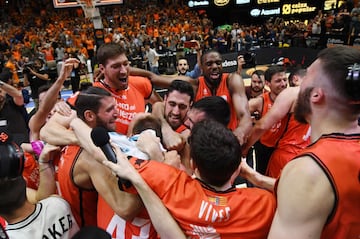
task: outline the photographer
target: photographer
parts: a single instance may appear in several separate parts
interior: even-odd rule
[[[28,117],[26,109],[24,106],[24,99],[21,90],[19,90],[10,84],[9,85],[11,74],[12,73],[3,71],[0,75],[0,125],[7,125],[8,129],[11,133],[14,140],[19,145],[24,142],[29,142],[29,131],[27,123]]]
[[[38,109],[39,99],[38,90],[40,86],[45,85],[49,83],[50,78],[46,69],[45,68],[44,62],[40,59],[35,59],[35,61],[33,62],[26,63],[24,66],[24,80],[25,82],[29,82],[31,90],[31,95],[35,103],[35,108]]]

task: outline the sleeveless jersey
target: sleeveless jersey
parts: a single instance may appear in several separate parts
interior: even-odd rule
[[[286,124],[286,128],[270,158],[267,170],[267,175],[271,177],[277,178],[280,174],[281,171],[287,163],[301,152],[305,148],[310,144],[310,126],[307,124],[302,124],[295,120],[293,113],[288,113],[290,120]]]
[[[19,222],[12,224],[7,224],[5,228],[9,238],[50,238],[67,239],[71,239],[75,233],[79,230],[79,228],[72,214],[68,203],[63,199],[57,196],[50,196],[36,204],[34,212],[29,216],[23,220]]]
[[[99,227],[107,231],[113,238],[118,239],[131,239],[135,238],[148,239],[158,239],[157,234],[152,224],[151,223],[150,218],[145,209],[144,209],[131,221],[127,221],[118,216],[100,195],[99,196],[98,205],[97,209],[98,213],[97,215],[98,227]]]
[[[219,96],[223,98],[229,103],[230,109],[231,114],[230,119],[228,126],[229,129],[234,130],[238,125],[238,120],[234,106],[232,100],[232,98],[227,85],[227,79],[229,75],[230,74],[224,73],[222,76],[220,83],[216,91],[216,96]],[[200,76],[198,79],[199,82],[198,87],[195,98],[195,101],[200,100],[200,99],[205,97],[212,96],[212,92],[210,88],[206,85],[204,76]]]
[[[275,210],[275,199],[271,193],[265,190],[256,188],[231,188],[226,191],[218,192],[200,181],[189,176],[184,172],[168,165],[151,160],[145,161],[131,157],[130,161],[149,185],[161,199],[169,211],[189,238],[240,238],[244,239],[251,238],[255,239],[267,237]]]
[[[275,147],[280,137],[283,133],[285,129],[287,121],[288,121],[288,116],[286,116],[278,122],[276,123],[268,130],[261,136],[260,140],[261,144],[262,144],[268,147]],[[262,110],[261,117],[264,117],[266,114],[271,108],[274,103],[270,96],[270,92],[264,92],[261,97],[263,98],[263,105]]]
[[[321,237],[323,239],[332,238],[336,239],[353,238],[358,238],[360,234],[360,186],[359,188],[360,178],[359,174],[360,170],[360,134],[353,135],[335,134],[324,135],[313,144],[306,148],[298,157],[306,156],[310,156],[323,170],[332,185],[335,196],[335,201],[333,210],[328,219],[323,229]],[[338,147],[340,147],[346,150],[342,150]]]
[[[69,145],[64,148],[62,154],[61,159],[58,170],[59,194],[70,204],[72,212],[75,218],[77,223],[80,227],[87,226],[97,226],[96,217],[96,213],[97,197],[98,195],[96,191],[82,188],[76,185],[74,181],[74,177],[73,173],[74,167],[82,150],[79,146],[73,145]]]
[[[128,126],[130,122],[134,117],[137,113],[145,111],[145,99],[147,99],[151,96],[152,92],[152,87],[151,83],[147,78],[134,76],[128,76],[128,88],[124,90],[117,90],[112,88],[103,82],[94,82],[93,86],[103,88],[110,92],[117,102],[117,108],[119,112],[118,120],[117,118],[116,123],[116,132],[121,133],[127,135]]]
[[[181,133],[186,130],[189,129],[183,124],[179,126],[175,131],[175,132],[180,133]]]

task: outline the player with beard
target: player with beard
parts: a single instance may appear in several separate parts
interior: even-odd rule
[[[171,144],[168,143],[174,138],[180,137],[183,139],[183,143],[185,143],[185,139],[188,135],[189,131],[185,125],[183,124],[186,118],[186,116],[193,102],[194,97],[194,93],[193,88],[191,84],[185,81],[179,80],[172,81],[164,98],[164,102],[158,102],[153,105],[153,109],[152,113],[156,118],[160,119],[161,123],[162,131],[165,144],[165,147],[169,150],[175,149],[179,151],[182,149],[183,144],[177,145],[176,143],[177,148],[173,148]]]
[[[360,206],[359,202],[360,194],[359,180],[360,162],[360,129],[357,123],[360,112],[359,71],[357,65],[360,61],[360,51],[351,47],[340,46],[325,49],[320,52],[316,61],[309,67],[301,85],[298,103],[295,109],[296,119],[302,122],[307,122],[312,126],[311,137],[312,144],[293,160],[286,165],[278,182],[277,192],[278,207],[269,236],[269,238],[288,238],[288,234],[298,238],[357,238],[360,234]],[[300,204],[302,210],[298,210]],[[339,146],[343,149],[339,151]]]
[[[287,79],[285,69],[281,66],[276,65],[272,65],[265,71],[264,76],[266,85],[269,87],[270,91],[268,92],[264,92],[261,96],[253,98],[249,100],[249,110],[252,115],[256,116],[257,120],[265,116],[273,105],[275,100],[280,93],[287,87]],[[253,148],[255,151],[255,155],[257,170],[262,173],[265,173],[271,155],[279,139],[285,128],[287,119],[283,118],[280,122],[275,122],[267,132],[262,133],[261,137],[258,141],[252,142],[250,146],[248,142],[246,146],[245,145],[243,155],[248,151],[248,147],[253,145],[247,156],[250,157],[253,155],[252,152]]]
[[[196,60],[197,58],[197,62],[195,65],[193,70],[191,71],[189,71],[189,66],[187,58],[183,57],[180,57],[177,62],[177,69],[179,77],[181,75],[190,77],[194,79],[198,78],[201,74],[202,73],[200,68],[201,64],[201,59],[202,51],[200,45],[201,44],[197,41],[194,41],[196,44],[194,48],[196,51],[197,55]]]
[[[302,124],[294,119],[294,110],[297,100],[299,89],[299,87],[290,87],[283,90],[277,97],[269,111],[259,120],[255,124],[251,132],[248,140],[243,149],[243,154],[245,154],[254,143],[266,132],[272,128],[277,122],[281,122],[284,128],[276,144],[272,153],[267,167],[266,174],[271,177],[278,177],[283,167],[304,148],[310,143],[309,135],[310,133],[310,129],[308,124]]]
[[[178,76],[179,75],[187,76],[193,78],[198,78],[201,74],[201,70],[198,63],[196,64],[195,65],[193,70],[191,71],[189,71],[189,67],[188,60],[184,57],[182,57],[178,59],[177,68],[178,72]],[[200,59],[200,56],[197,57]]]
[[[100,73],[97,78],[102,79],[94,83],[94,87],[99,87],[105,89],[110,92],[115,99],[117,103],[116,107],[119,111],[116,122],[116,132],[126,134],[130,122],[138,112],[145,112],[145,105],[152,95],[153,90],[151,82],[147,79],[142,77],[134,76],[129,76],[130,68],[130,62],[126,55],[126,50],[116,43],[102,44],[97,51],[97,59],[99,66]],[[152,98],[153,102],[159,100],[155,98]]]
[[[264,89],[265,84],[264,71],[260,70],[255,70],[251,75],[251,79],[250,86],[245,87],[246,94],[248,99],[254,98],[262,94],[268,90]]]
[[[58,170],[59,193],[68,201],[71,206],[72,211],[77,222],[80,227],[87,226],[97,226],[97,210],[98,194],[113,208],[116,213],[125,219],[130,219],[134,217],[142,206],[137,196],[125,193],[119,190],[117,178],[112,175],[110,171],[98,162],[92,159],[94,155],[91,155],[77,144],[78,142],[74,135],[73,144],[66,146],[62,151],[61,159]],[[75,107],[77,111],[77,116],[92,128],[97,127],[104,127],[110,131],[114,131],[116,127],[116,121],[118,114],[116,107],[116,102],[109,92],[103,89],[95,87],[90,87],[86,91],[79,93],[75,102]],[[41,130],[42,137],[49,129],[58,127],[54,127],[54,122],[69,126],[70,122],[74,117],[67,117],[56,113]],[[47,137],[46,141],[50,142],[52,137]]]
[[[280,239],[289,237],[296,238],[356,238],[360,233],[360,205],[358,201],[360,197],[359,179],[360,163],[360,148],[359,144],[360,136],[360,129],[358,125],[358,119],[360,112],[360,100],[358,75],[359,69],[357,65],[360,61],[360,51],[351,47],[343,46],[339,46],[332,48],[326,48],[319,53],[317,58],[308,69],[300,87],[297,103],[294,109],[295,116],[298,121],[311,124],[311,144],[285,166],[276,182],[273,178],[266,177],[247,167],[242,167],[241,175],[269,189],[276,184],[277,208],[268,238]],[[339,146],[343,149],[339,151]]]
[[[245,142],[252,125],[251,119],[249,111],[248,101],[246,97],[244,83],[240,75],[236,73],[223,73],[222,62],[222,56],[217,50],[209,50],[201,55],[201,68],[203,73],[204,74],[197,79],[181,76],[165,76],[153,74],[150,72],[139,69],[132,71],[132,74],[143,75],[141,76],[149,77],[154,84],[160,87],[168,87],[173,80],[178,79],[188,81],[193,87],[195,94],[195,101],[208,96],[221,96],[230,104],[231,114],[230,122],[228,126],[234,133],[237,137],[241,145]],[[177,143],[181,144],[183,140],[179,139]]]

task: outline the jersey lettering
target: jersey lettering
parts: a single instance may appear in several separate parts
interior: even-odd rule
[[[41,237],[44,239],[52,239],[61,238],[63,234],[69,230],[73,225],[72,219],[70,214],[69,213],[66,217],[64,216],[60,218],[54,223],[53,223],[51,227],[47,229],[48,234],[45,234]]]
[[[192,229],[193,230],[189,233],[191,234],[195,236],[195,237],[190,236],[190,238],[208,239],[219,239],[221,238],[219,234],[216,231],[216,229],[210,226],[205,227],[196,225],[190,224],[190,226]]]
[[[117,103],[117,107],[119,114],[119,116],[118,121],[122,121],[120,122],[128,125],[131,120],[133,119],[136,114],[136,112],[133,112],[136,110],[136,106],[135,105],[131,105],[124,103]]]
[[[112,235],[112,238],[121,239],[148,239],[150,230],[151,224],[149,219],[138,218],[134,218],[130,223],[126,221],[117,215],[115,213],[112,218],[107,227],[106,231]]]
[[[203,200],[201,204],[198,216],[198,218],[202,218],[206,221],[211,221],[212,223],[216,222],[220,222],[229,220],[230,216],[230,207],[226,207],[222,209],[218,210],[214,209],[212,204],[208,202]]]

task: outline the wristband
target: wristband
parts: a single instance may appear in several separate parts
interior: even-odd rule
[[[34,153],[39,157],[42,150],[44,146],[44,142],[40,140],[35,140],[37,141],[33,141],[30,143],[32,147]]]
[[[41,160],[39,158],[38,163],[41,164],[51,164],[52,162],[52,160],[47,161]]]
[[[6,83],[0,80],[0,87],[1,87]]]
[[[50,169],[54,168],[52,166],[48,166],[48,167],[43,168],[39,170],[40,173],[50,168]]]

